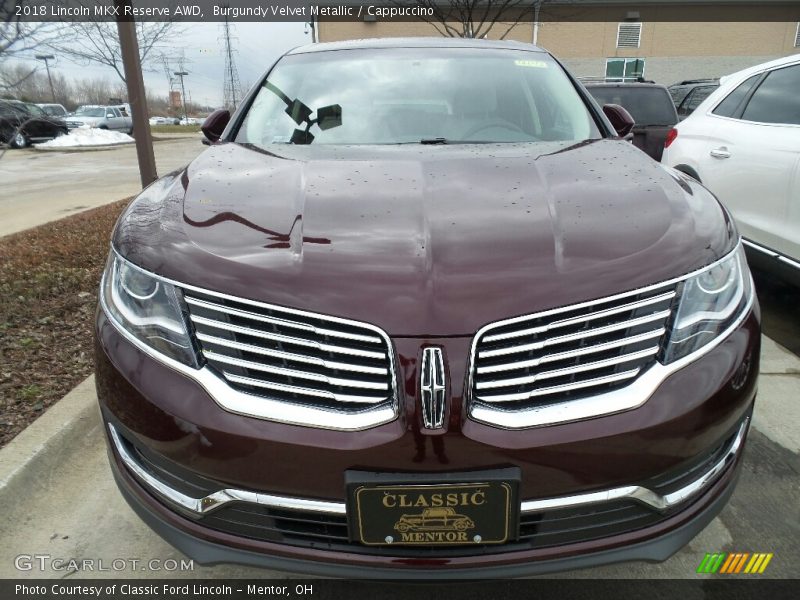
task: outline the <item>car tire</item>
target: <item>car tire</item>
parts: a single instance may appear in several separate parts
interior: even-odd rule
[[[28,140],[26,136],[21,132],[17,132],[13,137],[11,141],[11,147],[16,148],[24,148],[28,146]]]

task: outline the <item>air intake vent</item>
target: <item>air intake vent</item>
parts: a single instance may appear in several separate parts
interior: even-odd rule
[[[795,47],[800,47],[800,22],[798,22],[794,44]]]
[[[626,22],[624,23],[619,23],[618,29],[617,44],[617,48],[640,48],[640,43],[642,23],[638,22]]]
[[[391,346],[388,337],[379,329],[367,324],[264,304],[243,299],[212,295],[184,289],[184,295],[196,333],[196,338],[208,363],[234,388],[247,393],[289,403],[317,406],[342,411],[357,411],[391,403],[394,397],[394,376]]]
[[[656,361],[676,293],[675,283],[663,286],[589,302],[501,322],[484,329],[475,344],[472,368],[472,402],[516,409],[524,409],[564,402],[610,391],[629,384]]]

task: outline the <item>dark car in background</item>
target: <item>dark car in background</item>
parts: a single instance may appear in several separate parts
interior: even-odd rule
[[[14,100],[6,100],[0,99],[0,143],[7,144],[14,148],[25,148],[30,144],[49,140],[59,136],[67,134],[68,130],[63,120],[48,115],[39,107],[34,104],[26,103]]]
[[[735,487],[756,394],[760,340],[759,311],[738,233],[726,209],[695,180],[649,159],[621,137],[632,123],[614,107],[601,108],[549,53],[527,44],[468,39],[396,39],[317,44],[293,50],[279,59],[233,115],[217,110],[202,125],[212,145],[190,164],[147,187],[123,212],[114,230],[96,318],[96,385],[114,478],[125,499],[152,528],[181,551],[201,563],[233,562],[340,577],[427,578],[514,576],[631,560],[663,561],[693,538],[720,512]],[[625,126],[614,131],[611,114]]]
[[[680,106],[694,88],[711,86],[718,87],[720,82],[719,78],[703,78],[699,79],[682,80],[671,85],[667,88],[671,96],[676,107]]]
[[[709,81],[697,82],[690,85],[687,93],[683,94],[678,94],[683,97],[680,101],[675,103],[679,119],[682,120],[692,114],[697,107],[712,93],[720,86],[719,80],[711,80]]]
[[[615,104],[624,107],[634,119],[636,124],[633,129],[633,144],[655,160],[660,161],[668,131],[679,121],[674,103],[666,87],[650,83],[620,83],[585,81],[584,86],[600,105]]]

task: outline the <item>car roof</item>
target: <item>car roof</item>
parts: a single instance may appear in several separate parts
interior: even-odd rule
[[[479,48],[506,49],[545,53],[546,51],[534,45],[515,41],[441,37],[400,37],[396,38],[385,38],[363,39],[310,44],[290,50],[287,55],[332,51],[360,49],[411,48]]]
[[[642,88],[651,89],[658,88],[667,90],[666,86],[660,84],[639,82],[606,82],[582,81],[583,85],[588,88],[591,87],[612,87],[619,88],[623,87],[630,88]]]
[[[747,79],[750,75],[758,73],[778,67],[798,62],[800,62],[800,54],[794,54],[771,61],[759,64],[727,75],[720,78],[720,83],[726,83],[732,79],[742,80]]]

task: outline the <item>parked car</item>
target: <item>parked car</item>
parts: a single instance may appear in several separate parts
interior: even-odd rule
[[[132,120],[130,116],[123,115],[119,108],[111,106],[86,105],[78,108],[73,115],[69,116],[66,121],[67,126],[71,129],[79,127],[91,127],[119,131],[127,134],[131,134],[133,130]]]
[[[688,116],[715,90],[720,86],[717,82],[716,84],[698,85],[694,86],[677,106],[678,119],[683,120]]]
[[[679,107],[692,90],[693,90],[697,87],[708,86],[719,86],[719,78],[702,78],[700,79],[696,79],[684,80],[671,85],[667,88],[671,96],[676,107]]]
[[[678,121],[677,113],[668,91],[664,86],[648,83],[615,83],[585,81],[584,86],[601,106],[605,104],[615,104],[623,106],[633,117],[636,123],[633,129],[633,144],[658,162],[661,158],[667,133]]]
[[[704,184],[730,209],[745,239],[749,258],[800,282],[800,92],[800,53],[740,71],[723,79],[719,88],[671,132],[662,161],[690,175]]]
[[[43,142],[67,133],[67,128],[62,120],[48,116],[42,109],[35,105],[14,100],[0,100],[0,142],[7,144],[14,148],[24,148],[32,143]]]
[[[736,228],[723,206],[694,179],[655,162],[622,139],[634,122],[619,106],[599,106],[550,54],[528,44],[469,39],[389,39],[307,45],[283,55],[244,100],[233,119],[225,109],[208,116],[202,128],[212,145],[187,166],[151,184],[127,207],[115,227],[96,320],[96,384],[112,469],[124,498],[160,535],[197,562],[235,562],[342,577],[419,578],[512,576],[636,559],[665,560],[705,527],[724,506],[735,486],[756,392],[760,347],[759,310]],[[401,516],[439,507],[453,508],[465,530],[397,533]]]
[[[46,114],[52,117],[61,118],[67,116],[68,112],[63,105],[59,104],[37,104]]]

